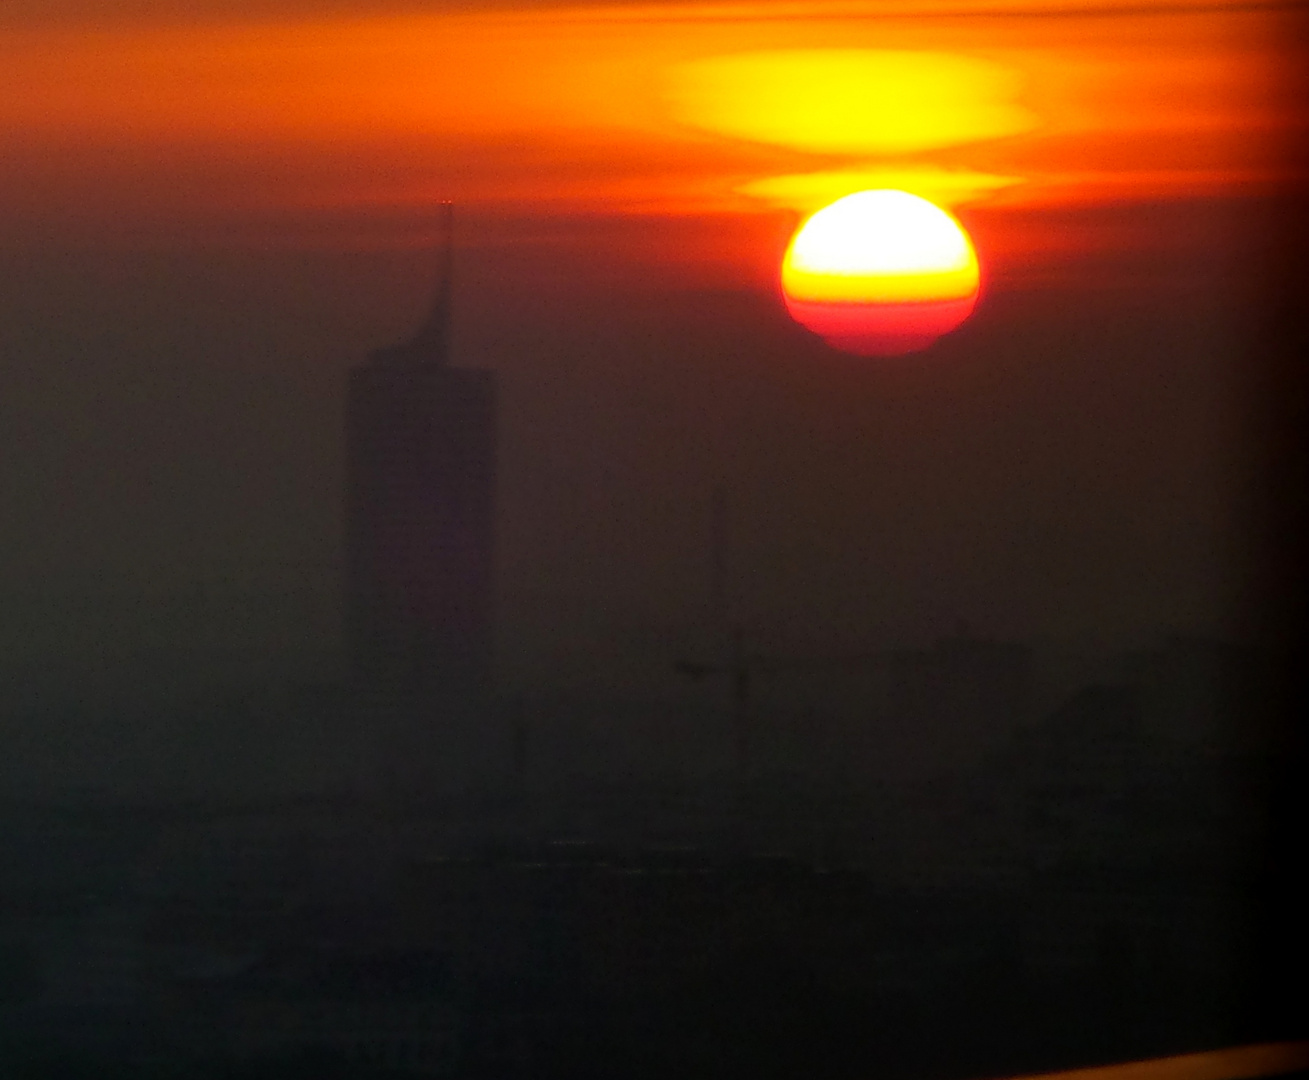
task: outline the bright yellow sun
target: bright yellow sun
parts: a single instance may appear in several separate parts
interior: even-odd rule
[[[923,348],[962,322],[971,313],[979,288],[980,271],[974,248],[962,226],[952,215],[926,200],[901,190],[862,191],[835,201],[806,220],[791,241],[781,264],[781,285],[792,317],[837,347],[865,355],[892,355]]]

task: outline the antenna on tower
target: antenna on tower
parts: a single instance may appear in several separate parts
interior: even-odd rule
[[[444,363],[448,362],[450,330],[452,306],[453,276],[454,206],[453,201],[446,200],[441,203],[441,216],[442,238],[439,267],[440,276],[435,301],[434,314],[440,319],[442,347],[440,361]]]
[[[434,296],[426,317],[413,337],[406,343],[381,350],[374,354],[375,362],[386,364],[445,366],[448,362],[449,352],[453,275],[453,202],[446,200],[439,204],[439,242],[437,264],[438,278]]]

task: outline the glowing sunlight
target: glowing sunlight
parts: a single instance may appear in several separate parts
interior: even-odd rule
[[[955,218],[927,200],[903,191],[886,189],[860,192],[842,198],[810,217],[794,235],[781,264],[781,286],[792,317],[839,349],[863,355],[895,355],[923,348],[964,321],[974,308],[979,286],[979,264],[969,237]]]

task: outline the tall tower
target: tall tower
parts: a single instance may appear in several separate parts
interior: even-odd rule
[[[388,696],[464,694],[486,686],[491,662],[496,410],[493,372],[448,367],[452,263],[453,207],[442,205],[443,238],[437,291],[429,314],[410,342],[379,350],[349,374],[347,405],[347,632],[353,678],[361,690]]]

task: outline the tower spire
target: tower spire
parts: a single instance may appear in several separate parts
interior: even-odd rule
[[[374,352],[374,360],[379,363],[427,366],[444,366],[448,364],[452,297],[453,259],[453,201],[446,200],[440,203],[440,237],[437,261],[438,280],[431,305],[425,318],[413,337],[405,343]]]

